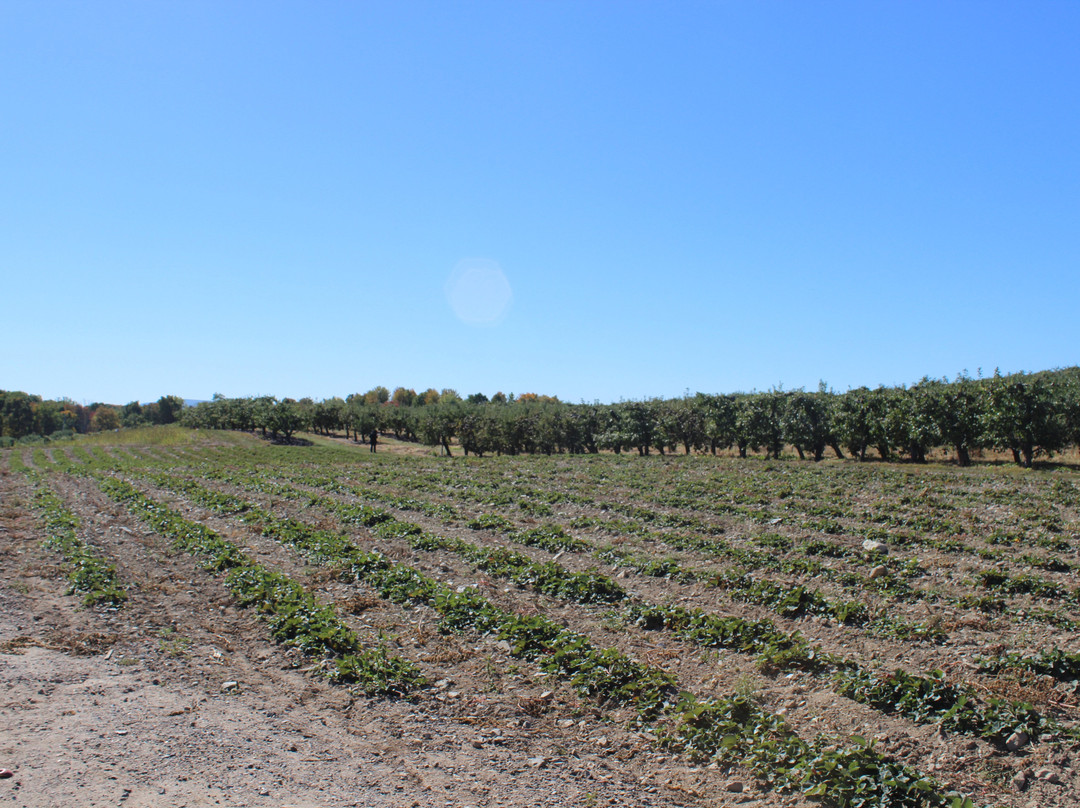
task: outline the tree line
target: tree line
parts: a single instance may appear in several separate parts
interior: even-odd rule
[[[949,447],[959,465],[969,466],[973,453],[986,449],[1010,452],[1017,463],[1029,468],[1034,460],[1080,445],[1080,367],[973,379],[964,373],[952,381],[925,378],[912,386],[859,388],[840,393],[827,389],[718,394],[697,393],[680,398],[570,404],[551,396],[474,394],[464,398],[453,391],[374,388],[366,393],[328,400],[220,397],[184,410],[180,422],[191,427],[261,431],[266,436],[285,440],[304,430],[328,435],[341,432],[357,441],[375,431],[441,448],[448,455],[456,444],[466,455],[624,452],[693,453],[735,449],[742,458],[755,451],[777,458],[790,446],[801,458],[819,461],[829,454],[863,460],[874,454],[883,459],[905,459],[921,464],[936,447]]]
[[[154,402],[143,405],[135,401],[122,406],[110,405],[98,402],[85,406],[68,399],[51,400],[21,391],[0,391],[0,446],[10,446],[17,442],[30,442],[71,437],[76,434],[148,425],[173,423],[178,420],[184,405],[183,399],[176,396],[163,396]]]

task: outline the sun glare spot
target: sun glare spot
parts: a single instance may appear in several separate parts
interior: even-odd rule
[[[472,325],[495,325],[504,318],[513,297],[510,285],[498,263],[492,260],[475,258],[459,261],[445,285],[447,299],[456,316],[464,323]]]

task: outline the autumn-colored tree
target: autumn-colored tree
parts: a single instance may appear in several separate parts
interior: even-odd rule
[[[94,411],[91,423],[91,431],[106,431],[118,429],[121,424],[121,420],[119,412],[115,408],[105,405],[99,405]]]

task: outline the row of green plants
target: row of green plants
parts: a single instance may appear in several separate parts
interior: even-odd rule
[[[56,494],[44,487],[43,481],[35,476],[29,476],[34,487],[33,504],[43,524],[47,538],[44,545],[48,549],[56,552],[62,557],[69,584],[68,595],[80,594],[85,606],[105,605],[118,606],[127,601],[128,596],[114,564],[103,558],[86,542],[79,536],[81,525],[77,517]]]
[[[687,754],[693,759],[745,766],[776,790],[797,790],[827,806],[840,808],[975,808],[970,798],[955,793],[941,794],[939,785],[915,770],[883,756],[861,737],[855,736],[851,746],[839,749],[822,737],[808,743],[791,731],[782,718],[742,696],[701,699],[685,692],[677,705],[677,723],[663,738],[666,745]]]
[[[924,675],[911,674],[901,670],[882,672],[870,670],[851,660],[828,653],[808,642],[797,632],[789,634],[781,631],[768,621],[750,621],[707,613],[700,609],[668,605],[634,604],[625,611],[626,617],[645,630],[666,629],[687,642],[707,648],[718,648],[756,655],[758,666],[767,673],[800,670],[828,675],[830,685],[841,695],[886,713],[895,713],[920,723],[939,723],[949,731],[981,737],[1004,749],[1012,733],[1023,732],[1032,741],[1047,733],[1064,731],[1056,721],[1039,713],[1030,703],[980,698],[972,687],[949,682],[942,671],[936,670]]]
[[[1060,533],[1067,527],[1056,509],[1070,497],[1080,496],[1068,479],[1054,479],[1051,486],[1032,486],[1029,478],[992,477],[920,472],[917,476],[896,468],[838,467],[824,474],[815,468],[786,467],[781,473],[768,465],[717,467],[698,483],[684,475],[657,474],[656,465],[606,463],[578,465],[585,474],[595,471],[605,485],[617,479],[611,473],[622,473],[624,486],[635,480],[641,497],[667,506],[717,511],[721,515],[736,515],[759,523],[782,519],[796,526],[844,532],[867,538],[889,537],[893,543],[932,547],[948,552],[962,552],[966,549],[948,536],[974,531],[994,537],[993,542],[1030,542],[1058,550],[1068,550],[1069,544]],[[563,480],[559,491],[528,489],[513,482],[484,483],[476,496],[498,507],[518,502],[539,508],[549,503],[599,504],[595,491]],[[395,476],[405,472],[409,489],[415,491],[428,484],[441,487],[453,500],[471,494],[462,482],[484,476],[489,465],[439,464],[438,472],[418,473],[422,460],[392,465]],[[986,524],[983,510],[956,518],[957,508],[984,505],[988,502],[1007,506],[1017,520],[1030,518],[1034,527],[1051,535]],[[878,503],[851,505],[851,492],[864,492],[878,488],[884,496]],[[387,474],[388,465],[368,464],[364,470],[374,477]],[[320,463],[341,463],[341,457],[323,452],[313,459]],[[945,510],[954,514],[928,517],[926,509]],[[924,484],[928,487],[913,497],[911,488]],[[969,491],[958,487],[956,483],[969,484]],[[567,488],[578,488],[580,493],[567,493]],[[772,503],[782,506],[778,509],[765,507]],[[887,534],[874,524],[890,528]],[[929,495],[930,488],[942,494]]]
[[[980,661],[980,670],[987,673],[997,673],[1007,670],[1025,670],[1035,674],[1046,675],[1062,681],[1080,681],[1080,653],[1067,651],[1056,648],[1049,648],[1031,653],[1008,652],[993,658],[985,658]]]
[[[425,551],[444,550],[455,554],[488,574],[507,579],[553,597],[584,603],[612,603],[626,598],[624,590],[609,578],[593,571],[571,572],[554,562],[537,563],[527,556],[505,548],[482,547],[456,538],[438,536],[369,506],[349,504],[308,494],[307,504],[332,512],[346,522],[373,528],[377,535],[390,539],[404,539],[412,549]],[[181,492],[199,504],[225,514],[242,513],[245,521],[257,523],[263,534],[272,537],[309,535],[312,531],[309,526],[295,519],[279,516],[236,497],[207,489],[193,481],[167,475],[154,475],[154,482],[165,488]],[[324,530],[327,535],[319,541],[333,543],[336,535]]]
[[[852,668],[837,673],[837,690],[840,694],[884,712],[901,714],[921,723],[937,723],[946,731],[979,736],[1003,748],[1013,733],[1022,733],[1033,742],[1049,731],[1060,731],[1059,725],[1040,714],[1030,703],[1008,701],[991,697],[985,701],[980,699],[973,688],[948,681],[943,671],[935,671],[925,676],[915,676],[898,669],[884,674]]]
[[[400,696],[424,685],[424,680],[414,663],[390,654],[385,646],[370,648],[344,623],[331,606],[321,603],[301,585],[288,577],[255,563],[238,548],[204,525],[187,519],[143,494],[127,481],[103,476],[98,482],[102,491],[118,502],[164,537],[172,540],[174,547],[199,558],[204,569],[226,573],[224,583],[241,605],[253,607],[268,624],[273,638],[307,655],[323,659],[323,672],[332,680],[355,684],[367,692]]]

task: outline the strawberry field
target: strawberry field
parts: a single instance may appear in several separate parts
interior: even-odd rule
[[[120,648],[138,648],[124,617],[169,609],[170,583],[182,574],[191,592],[215,592],[213,602],[191,604],[192,614],[236,614],[244,636],[224,635],[234,658],[268,659],[288,675],[287,688],[316,688],[315,719],[340,723],[347,740],[337,754],[359,761],[376,737],[393,737],[394,715],[444,728],[369,759],[414,775],[363,779],[367,804],[474,805],[605,804],[900,806],[1077,805],[1080,799],[1073,763],[1080,746],[1080,478],[1071,466],[1033,469],[987,464],[967,468],[831,461],[817,464],[705,456],[562,455],[471,458],[372,453],[338,445],[274,446],[244,435],[210,441],[179,431],[186,438],[156,445],[91,443],[5,450],[2,462],[4,538],[18,527],[47,570],[31,570],[9,553],[6,582],[15,600],[48,590],[89,629],[93,623]],[[187,669],[189,689],[207,688],[197,650],[178,641],[196,630],[178,618],[156,626],[157,682]],[[282,782],[247,804],[290,804],[298,785]],[[5,654],[37,641],[33,633],[7,632]],[[458,773],[433,775],[431,753],[457,761]],[[323,804],[349,804],[346,797],[323,794]],[[324,705],[348,698],[348,714]]]

